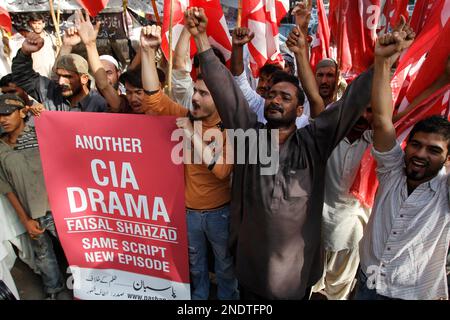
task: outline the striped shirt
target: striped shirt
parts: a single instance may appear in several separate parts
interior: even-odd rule
[[[398,144],[388,152],[380,153],[373,148],[372,152],[378,164],[377,173],[380,182],[371,216],[360,245],[361,267],[363,272],[367,275],[369,288],[375,289],[378,294],[392,298],[407,299],[448,299],[446,272],[446,258],[450,237],[450,216],[447,179],[444,167],[433,179],[420,185],[408,196],[403,152]]]

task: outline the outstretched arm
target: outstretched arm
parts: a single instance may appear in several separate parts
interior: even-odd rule
[[[17,53],[12,62],[12,70],[13,82],[17,84],[17,86],[22,88],[26,93],[41,103],[44,99],[41,94],[41,85],[48,86],[51,81],[46,77],[40,75],[40,74],[33,70],[33,66],[32,53],[39,51],[44,46],[44,39],[40,35],[30,32],[22,44],[21,48]]]
[[[375,52],[374,75],[371,98],[373,117],[374,143],[374,148],[380,152],[386,152],[392,149],[396,143],[396,134],[392,119],[393,108],[391,87],[390,86],[390,70],[394,57],[404,49],[410,45],[415,35],[411,32],[406,32],[402,30],[400,32],[396,31],[392,33],[385,34],[378,39],[375,46]]]
[[[318,116],[325,108],[325,103],[321,96],[320,96],[316,80],[309,61],[308,54],[308,44],[306,40],[306,36],[300,28],[296,26],[291,31],[286,42],[288,47],[295,55],[298,68],[298,76],[304,91],[310,104],[310,109],[311,117],[314,118]]]
[[[95,28],[91,22],[87,11],[85,18],[79,9],[75,14],[75,21],[77,28],[77,32],[83,43],[85,44],[87,52],[89,65],[94,76],[97,89],[99,90],[107,102],[112,112],[120,112],[121,99],[116,89],[109,83],[106,72],[100,59],[96,44],[97,37],[100,27],[100,22],[96,23]]]
[[[183,28],[174,51],[173,64],[173,70],[183,70],[188,72],[187,67],[190,62],[190,35],[189,31],[185,28]]]
[[[141,54],[142,72],[142,82],[144,90],[151,92],[157,92],[160,88],[160,84],[157,72],[155,61],[156,51],[161,42],[161,27],[154,25],[148,26],[142,28],[141,32],[140,43]]]
[[[325,108],[325,103],[323,99],[320,95],[314,73],[309,62],[309,45],[307,40],[308,32],[308,26],[311,14],[312,5],[312,1],[309,1],[307,5],[302,1],[297,3],[292,12],[295,17],[296,25],[291,31],[286,42],[286,44],[290,50],[294,53],[296,59],[298,72],[298,77],[310,104],[310,114],[312,118],[317,117]]]
[[[146,113],[152,112],[162,115],[186,116],[189,111],[171,100],[162,93],[156,67],[155,60],[156,51],[161,43],[161,28],[155,25],[142,27],[140,41],[140,45],[142,64],[142,82],[146,95],[144,99],[144,109]]]
[[[243,50],[244,46],[251,41],[255,37],[254,33],[249,30],[251,29],[240,27],[238,27],[233,30],[232,39],[232,43],[231,64],[230,69],[232,74],[235,76],[241,75],[244,71]]]
[[[221,118],[226,128],[240,128],[245,129],[256,126],[257,121],[256,114],[249,109],[248,104],[240,89],[235,82],[231,73],[219,60],[214,54],[208,41],[206,33],[207,19],[203,8],[192,7],[185,12],[185,25],[194,38],[198,50],[201,68],[204,80],[212,96]]]

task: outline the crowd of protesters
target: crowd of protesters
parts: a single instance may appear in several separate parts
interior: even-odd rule
[[[192,299],[206,300],[210,298],[210,270],[215,274],[218,299],[229,300],[289,299],[306,300],[319,296],[328,300],[448,299],[447,262],[450,239],[450,179],[445,169],[450,159],[450,122],[438,114],[415,123],[403,148],[398,142],[392,116],[393,108],[390,77],[399,55],[413,43],[415,34],[403,18],[394,30],[379,37],[375,45],[373,65],[346,86],[335,60],[326,58],[312,68],[309,61],[308,10],[302,2],[293,9],[298,21],[286,40],[285,66],[268,64],[260,69],[257,85],[252,87],[244,48],[255,36],[248,28],[237,27],[233,30],[231,62],[228,68],[220,50],[211,46],[206,33],[208,21],[202,8],[189,8],[185,13],[185,24],[174,52],[172,92],[167,91],[165,66],[160,63],[161,28],[155,25],[142,27],[138,53],[126,68],[110,55],[99,55],[96,41],[101,24],[94,24],[80,11],[75,12],[75,26],[66,30],[59,51],[53,36],[46,32],[43,16],[30,14],[30,31],[16,36],[4,50],[5,71],[0,80],[0,284],[0,292],[9,290],[11,297],[20,298],[10,272],[16,255],[41,277],[48,299],[62,299],[67,289],[53,244],[58,238],[46,190],[33,118],[46,110],[61,111],[132,113],[147,116],[176,115],[176,124],[194,144],[193,153],[200,154],[201,164],[185,164],[185,198],[191,295]],[[226,156],[227,129],[237,129],[276,132],[279,152],[279,166],[270,174],[261,174],[266,164],[249,162],[232,164],[217,161]],[[350,191],[366,149],[370,150],[377,163],[378,189],[373,207],[368,209]],[[217,127],[223,134],[222,145],[207,148],[216,141],[205,141],[201,133]],[[191,60],[188,54],[191,38],[195,41],[197,53],[194,59],[195,81],[191,76]],[[86,46],[86,58],[71,52],[78,43]],[[442,79],[450,82],[450,56]],[[201,132],[193,131],[193,121],[201,121]],[[246,144],[246,152],[262,147]],[[260,138],[271,146],[271,135]],[[215,265],[212,271],[208,265],[212,259]]]

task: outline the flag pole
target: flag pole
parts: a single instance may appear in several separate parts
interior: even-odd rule
[[[242,11],[242,0],[238,0],[238,5],[237,22],[236,27],[240,28],[241,27]]]
[[[156,0],[152,0],[152,5],[154,13],[156,19],[157,25],[161,26],[161,21],[158,10],[157,11],[157,7]]]
[[[60,2],[62,1],[58,0],[57,7],[57,11],[56,16],[57,14],[57,23],[59,27],[60,25]]]
[[[172,76],[173,62],[172,41],[173,41],[172,36],[173,16],[173,0],[170,0],[169,13],[169,38],[168,40],[169,44],[168,73],[168,92],[170,96],[172,93]]]
[[[57,41],[57,48],[59,52],[59,50],[62,44],[60,32],[60,27],[54,12],[53,0],[49,0],[49,5],[51,17],[55,28],[55,30]],[[58,1],[58,5],[59,7],[59,3]]]

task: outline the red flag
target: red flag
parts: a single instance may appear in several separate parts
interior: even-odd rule
[[[77,0],[80,5],[85,9],[86,9],[90,16],[94,17],[101,11],[105,8],[109,0]]]
[[[242,26],[248,27],[256,35],[248,45],[251,58],[250,62],[253,75],[257,78],[259,70],[266,62],[271,63],[282,63],[279,46],[279,34],[278,27],[282,18],[286,15],[289,9],[289,0],[248,0],[243,2],[242,9]]]
[[[387,0],[384,5],[380,18],[377,31],[379,35],[389,32],[393,27],[397,25],[400,20],[400,16],[403,15],[407,21],[408,19],[408,13],[407,8],[408,0]]]
[[[0,27],[1,27],[11,34],[12,32],[12,27],[11,18],[8,11],[4,8],[0,6]]]
[[[413,13],[411,19],[410,25],[418,36],[419,32],[420,33],[426,22],[432,13],[436,10],[442,5],[445,0],[417,0],[415,4]]]
[[[184,26],[184,13],[190,6],[190,0],[173,0],[173,4],[172,13],[173,17],[172,20],[172,50],[175,50],[176,45]],[[164,14],[162,30],[162,40],[161,47],[164,54],[168,60],[169,54],[169,36],[170,14],[170,0],[166,0],[164,3],[164,8],[163,10]],[[190,48],[191,52],[191,57],[195,54],[195,45],[193,40],[191,37],[191,44]]]
[[[332,40],[337,48],[337,58],[339,66],[345,77],[351,77],[364,71],[373,63],[373,51],[376,35],[376,30],[380,13],[380,0],[359,0],[356,6],[351,0],[330,0],[329,19]]]
[[[394,106],[398,106],[404,99],[409,87],[416,77],[421,66],[424,61],[427,54],[440,37],[441,46],[449,41],[445,37],[448,33],[444,32],[444,27],[447,28],[446,24],[448,20],[450,11],[450,0],[443,0],[439,2],[435,2],[433,6],[434,10],[432,14],[428,16],[426,23],[421,29],[420,33],[416,38],[412,45],[401,57],[397,68],[391,83],[393,96]],[[427,71],[428,75],[422,79],[424,85],[428,85],[436,80],[440,73],[438,72],[432,73]]]
[[[414,73],[414,81],[408,85],[404,96],[400,96],[401,100],[396,100],[399,102],[398,111],[402,111],[422,92],[436,81],[438,77],[444,73],[447,59],[450,55],[450,43],[447,39],[450,31],[450,21],[447,22],[444,28],[440,33],[431,49],[427,54],[426,58],[421,65],[420,69]]]
[[[184,12],[191,7],[199,7],[203,8],[208,19],[207,33],[210,44],[220,50],[224,56],[227,62],[231,56],[231,38],[221,5],[219,0],[173,0],[173,25],[172,29],[173,35],[172,50],[174,50],[184,26]],[[161,46],[166,58],[168,58],[169,52],[169,43],[168,39],[169,33],[169,11],[170,1],[166,0],[164,3],[164,17],[162,31],[163,36]],[[192,58],[197,50],[193,38],[191,38],[190,49],[191,58]]]
[[[221,51],[227,62],[231,57],[231,38],[230,34],[221,5],[219,0],[192,0],[196,7],[200,7],[204,9],[208,19],[207,33],[210,44]]]
[[[330,30],[326,13],[322,0],[317,0],[317,13],[319,22],[316,34],[311,44],[311,52],[310,63],[314,71],[317,63],[322,59],[331,57],[330,44]]]

